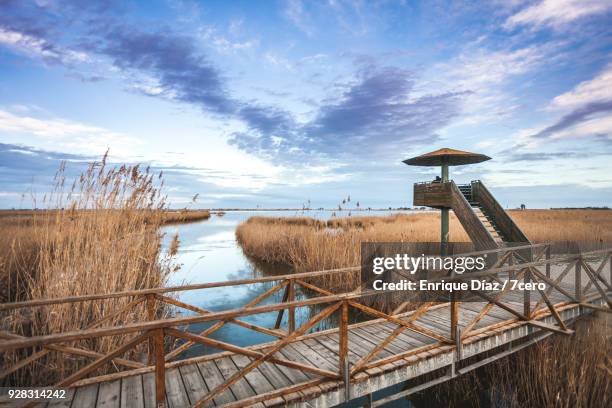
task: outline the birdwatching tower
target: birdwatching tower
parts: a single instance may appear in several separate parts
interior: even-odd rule
[[[419,156],[404,160],[404,164],[416,166],[441,166],[441,177],[433,181],[415,183],[414,188],[414,197],[413,202],[415,206],[426,206],[441,209],[441,251],[444,256],[447,252],[447,247],[449,240],[449,210],[453,210],[468,235],[478,250],[494,249],[509,243],[529,243],[528,239],[480,180],[476,180],[467,185],[456,185],[449,177],[449,167],[483,162],[492,159],[485,155],[447,148],[443,148]]]

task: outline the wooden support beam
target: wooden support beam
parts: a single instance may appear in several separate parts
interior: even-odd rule
[[[372,308],[353,301],[349,301],[350,306],[357,308],[368,314],[378,317],[383,318],[393,323],[407,327],[407,329],[417,332],[433,339],[447,343],[454,343],[451,339],[434,332],[428,329],[422,327],[413,323],[405,321]]]
[[[279,329],[281,325],[285,309],[280,309],[278,312],[276,321],[274,327],[274,329]],[[290,289],[289,284],[285,289],[281,303],[286,303],[289,301]]]
[[[593,269],[594,268],[583,259],[583,266],[588,269],[596,278],[600,280],[600,282],[604,284],[608,290],[612,290],[612,285],[605,280],[601,275],[601,273],[606,265],[609,255],[603,258],[597,270]],[[585,294],[589,290],[593,282],[589,281],[584,288]]]
[[[535,320],[529,320],[528,319],[527,324],[546,330],[561,334],[570,335],[574,333],[574,331],[572,330],[564,330],[557,327],[553,325],[551,325]]]
[[[582,282],[581,278],[582,272],[581,274],[582,258],[580,257],[579,256],[578,261],[575,265],[575,298],[579,304],[580,301],[581,303],[582,297]]]
[[[231,321],[236,324],[249,326],[248,328],[259,331],[264,332],[269,330],[270,333],[265,334],[273,335],[277,337],[281,337],[284,335],[279,332],[257,326],[234,319],[229,319],[226,321],[220,321],[198,334],[202,336],[207,336],[225,325],[227,321]],[[246,304],[245,307],[252,307],[275,293],[288,284],[288,281],[283,281],[264,292]],[[167,354],[166,355],[166,361],[170,361],[191,347],[195,343],[188,341]],[[197,308],[203,311],[202,315],[210,312],[200,308]]]
[[[295,308],[291,306],[288,310],[288,333],[293,333],[295,330]],[[288,301],[291,302],[295,300],[295,288],[294,281],[290,280],[287,287],[288,295]]]
[[[343,301],[340,310],[339,340],[339,373],[344,382],[345,392],[344,398],[345,402],[350,401],[350,377],[348,353],[349,346],[348,344],[349,340],[348,334],[349,305],[347,301]]]
[[[600,294],[603,299],[605,300],[608,305],[608,307],[612,308],[612,303],[608,297],[606,293],[601,286],[594,275],[591,272],[588,267],[585,267],[585,272],[587,275],[591,280]]]
[[[145,341],[148,335],[144,333],[133,338],[121,346],[111,352],[96,360],[90,364],[82,368],[75,373],[54,385],[57,388],[64,388],[77,381],[104,364],[123,354],[128,350]]]
[[[254,358],[259,358],[263,356],[263,353],[242,347],[233,345],[229,343],[217,340],[180,330],[170,328],[165,330],[166,334],[176,337],[224,350]],[[339,375],[333,372],[304,364],[272,356],[267,361],[272,363],[281,365],[329,378],[338,379]]]
[[[200,408],[204,406],[215,397],[242,378],[248,373],[259,366],[273,355],[295,339],[295,338],[309,330],[322,320],[338,309],[341,305],[341,303],[336,303],[321,311],[298,329],[285,338],[278,341],[274,347],[273,347],[262,356],[254,360],[238,372],[233,375],[222,384],[216,387],[194,404],[194,408]]]
[[[536,269],[532,269],[532,273],[539,278],[539,279],[544,281],[574,302],[579,303],[579,301],[572,295],[564,289],[562,288],[558,282],[553,281]]]
[[[149,336],[153,338],[155,361],[155,388],[156,408],[162,408],[166,406],[166,396],[165,373],[164,341],[164,329],[160,328],[152,331]]]
[[[553,289],[559,286],[559,284],[563,279],[575,265],[576,261],[575,261],[568,264],[564,270],[558,275],[558,277],[553,280],[546,274],[546,282],[553,282],[549,283],[549,287],[544,291],[548,297],[552,292]],[[538,309],[544,301],[543,297],[535,304],[534,311],[538,310]]]
[[[557,322],[559,326],[562,330],[567,331],[568,329],[565,324],[563,320],[558,313],[556,309],[546,294],[545,291],[541,290],[538,285],[538,291],[546,303],[551,313],[551,314]],[[536,283],[538,282],[536,279]],[[535,281],[535,276],[534,279]]]
[[[367,355],[363,357],[356,363],[351,371],[351,376],[363,369],[366,365],[374,357],[403,332],[408,328],[405,326],[399,326],[383,341],[377,344]],[[427,302],[419,307],[408,319],[407,321],[410,322],[414,321],[420,317],[424,313],[431,308],[434,302]]]
[[[147,321],[151,321],[155,320],[156,310],[156,299],[155,294],[146,294],[146,301]],[[154,362],[154,350],[155,346],[153,337],[149,336],[148,339],[148,345],[147,364],[150,365]]]

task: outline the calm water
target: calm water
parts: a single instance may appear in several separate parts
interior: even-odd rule
[[[169,285],[175,285],[225,281],[281,274],[291,273],[290,267],[268,265],[256,265],[246,258],[235,239],[235,230],[238,224],[253,216],[285,216],[305,215],[322,219],[331,218],[332,211],[310,211],[305,213],[285,211],[268,211],[246,212],[228,212],[222,217],[214,215],[208,220],[193,223],[164,227],[166,245],[175,233],[179,234],[180,246],[176,261],[181,265],[181,269],[170,276]],[[244,306],[248,302],[274,285],[274,283],[235,286],[182,292],[178,292],[178,299],[211,311],[228,310]],[[232,324],[227,324],[209,336],[210,337],[243,346],[274,340],[272,337]],[[273,327],[276,320],[277,312],[240,318],[243,320],[266,327]],[[219,351],[201,346],[194,346],[189,351],[189,356]],[[296,323],[308,318],[310,311],[306,309],[296,309]],[[280,302],[282,298],[282,291],[265,300],[262,304]],[[191,332],[202,331],[211,324],[203,324],[190,327]],[[374,211],[360,214],[369,215],[388,215],[383,211]],[[298,290],[296,294],[297,298],[306,296]],[[181,309],[176,311],[190,315],[192,313]],[[333,323],[329,321],[322,323],[322,328]],[[341,217],[347,214],[335,212]],[[282,324],[287,324],[285,316]]]
[[[235,230],[238,224],[252,216],[286,216],[305,215],[322,219],[331,218],[332,211],[289,212],[285,211],[268,211],[248,212],[228,212],[222,217],[214,215],[208,220],[193,223],[164,227],[166,245],[177,231],[180,239],[180,247],[177,257],[177,262],[182,265],[181,269],[170,276],[168,284],[172,286],[177,285],[224,281],[290,273],[291,269],[287,267],[267,265],[256,265],[246,258],[235,239]],[[247,285],[191,291],[179,292],[177,298],[183,301],[211,311],[220,311],[241,307],[274,285],[274,282],[265,284]],[[237,345],[246,346],[274,340],[275,338],[232,324],[227,324],[209,336],[209,337]],[[242,320],[266,327],[273,327],[277,316],[277,312],[240,318]],[[188,357],[216,352],[220,350],[196,344],[181,357]],[[314,311],[305,308],[296,310],[296,325],[308,319]],[[188,329],[193,332],[201,332],[214,323],[192,325]],[[262,304],[280,302],[282,298],[282,291],[266,299]],[[329,320],[321,322],[319,329],[337,326],[332,315]],[[386,215],[390,212],[372,211],[361,215]],[[412,406],[405,400],[389,406]],[[307,296],[298,289],[296,295],[298,299]],[[175,311],[186,315],[193,313],[181,309]],[[358,406],[355,401],[345,406]],[[348,214],[336,212],[339,217]],[[285,315],[282,326],[287,324]]]

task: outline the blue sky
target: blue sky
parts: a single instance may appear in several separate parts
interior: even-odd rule
[[[60,161],[66,160],[71,174],[78,174],[87,161],[99,158],[109,148],[112,162],[140,162],[164,171],[171,205],[182,207],[198,192],[198,207],[300,207],[309,200],[313,206],[333,206],[349,194],[364,207],[411,206],[412,182],[433,178],[436,168],[405,167],[400,160],[445,146],[488,154],[493,161],[451,169],[451,175],[458,183],[482,178],[506,206],[550,207],[612,205],[612,0],[466,1],[178,1],[106,2],[0,0],[0,207],[31,207],[30,193],[44,194]]]

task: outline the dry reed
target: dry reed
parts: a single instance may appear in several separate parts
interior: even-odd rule
[[[556,335],[509,356],[492,363],[481,369],[459,377],[451,381],[429,389],[411,398],[419,407],[421,402],[427,405],[451,407],[478,407],[482,406],[583,408],[611,406],[612,400],[612,343],[609,339],[612,335],[611,318],[609,314],[598,314],[594,317],[576,322],[575,327],[576,333],[572,336]]]
[[[159,176],[135,166],[107,167],[105,158],[100,162],[92,163],[84,174],[67,188],[63,164],[55,177],[53,190],[42,201],[46,207],[67,209],[62,211],[36,211],[27,222],[18,220],[2,224],[3,233],[0,242],[0,277],[3,289],[2,301],[18,301],[41,298],[59,298],[69,296],[113,292],[162,286],[167,276],[175,267],[172,259],[173,253],[161,253],[161,237],[159,228],[165,220],[165,198],[161,193],[162,181]],[[124,298],[18,310],[2,317],[0,323],[1,329],[28,336],[70,331],[86,328],[104,316],[127,305],[131,299]],[[18,372],[19,376],[8,377],[5,382],[22,385],[49,384],[82,366],[87,361],[52,352],[48,354],[36,364]],[[128,337],[116,336],[77,342],[72,345],[106,353],[126,341]],[[145,313],[141,305],[129,313],[120,316],[104,325],[138,321]],[[3,354],[1,361],[6,366],[25,356],[24,352]],[[157,311],[160,316],[166,311],[161,309]],[[170,245],[175,252],[176,245]]]
[[[303,272],[360,265],[360,242],[439,242],[439,215],[435,212],[417,213],[380,216],[340,218],[323,221],[305,217],[281,218],[251,217],[237,228],[236,237],[244,252],[254,260],[290,265],[297,272]],[[530,210],[509,212],[533,243],[544,242],[566,243],[571,241],[592,242],[598,245],[610,245],[612,241],[612,211],[588,210]],[[450,227],[451,240],[457,242],[468,242],[469,238],[455,216],[451,214]],[[328,286],[346,289],[356,286],[358,274],[350,278],[343,277],[336,281],[325,282]]]

